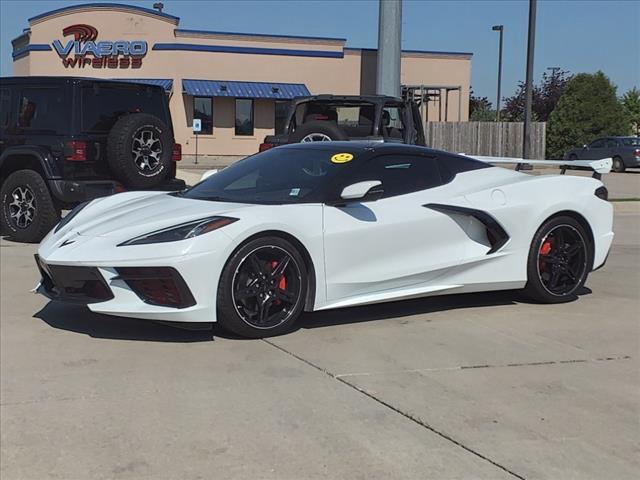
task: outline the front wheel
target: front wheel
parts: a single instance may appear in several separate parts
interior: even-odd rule
[[[56,224],[60,218],[60,213],[54,203],[44,180],[36,171],[24,169],[14,172],[5,180],[0,191],[1,206],[2,210],[0,219],[1,231],[15,241],[33,243],[39,242]]]
[[[290,242],[278,237],[262,237],[251,241],[240,247],[229,259],[223,270],[218,289],[218,307],[219,321],[222,327],[238,335],[251,338],[261,338],[277,335],[288,331],[300,315],[303,309],[306,295],[307,273],[304,261],[297,249]]]
[[[571,217],[559,216],[546,221],[538,230],[533,239],[528,257],[527,270],[528,281],[524,291],[530,298],[541,303],[560,303],[574,300],[577,296],[577,292],[584,286],[593,261],[592,249],[588,234],[580,223]]]

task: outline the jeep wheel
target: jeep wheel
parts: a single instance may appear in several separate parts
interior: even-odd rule
[[[291,135],[291,143],[321,141],[333,141],[348,140],[347,136],[334,122],[326,121],[312,121],[302,125]]]
[[[165,178],[170,166],[172,146],[172,139],[168,127],[156,117],[148,114],[136,113],[121,117],[114,125],[109,134],[107,144],[107,159],[113,175],[125,185],[130,188],[151,188],[161,183]]]
[[[0,191],[0,197],[2,204],[2,213],[0,217],[2,232],[8,235],[13,240],[22,242],[37,243],[56,225],[60,218],[60,213],[55,207],[45,182],[37,172],[30,170],[21,170],[11,174],[4,183]]]

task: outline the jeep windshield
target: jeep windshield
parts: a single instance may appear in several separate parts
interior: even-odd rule
[[[191,188],[179,194],[185,198],[214,201],[259,204],[317,203],[323,201],[323,194],[329,185],[351,162],[333,162],[332,157],[339,153],[348,153],[343,150],[327,149],[299,149],[287,147],[274,149],[245,158],[213,175]]]

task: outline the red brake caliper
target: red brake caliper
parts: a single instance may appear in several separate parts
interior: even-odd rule
[[[539,251],[540,255],[545,256],[549,254],[552,249],[552,243],[550,239],[546,239],[541,246]],[[540,261],[539,266],[540,272],[544,271],[544,262]]]
[[[281,290],[286,290],[286,278],[284,274],[283,274],[280,279],[278,284],[278,288]],[[270,264],[272,271],[277,267],[278,263],[278,262],[274,260]],[[274,303],[277,305],[280,304],[280,300],[276,299]]]

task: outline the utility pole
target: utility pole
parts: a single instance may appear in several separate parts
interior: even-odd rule
[[[504,28],[503,25],[494,25],[492,28],[493,31],[499,31],[499,43],[498,66],[497,88],[496,109],[496,122],[500,122],[500,113],[501,91],[501,76],[502,68],[503,46],[503,32]]]
[[[377,79],[376,90],[378,94],[401,97],[401,82],[400,78],[401,60],[401,31],[402,9],[401,0],[379,0],[379,22],[377,68]]]
[[[523,158],[528,159],[531,155],[531,136],[532,98],[533,76],[534,59],[535,37],[536,11],[537,0],[529,0],[529,14],[528,35],[527,58],[526,74],[525,95],[524,139],[523,146]]]
[[[546,69],[551,71],[551,76],[553,80],[556,76],[556,72],[561,70],[563,68],[559,67],[547,67]]]

